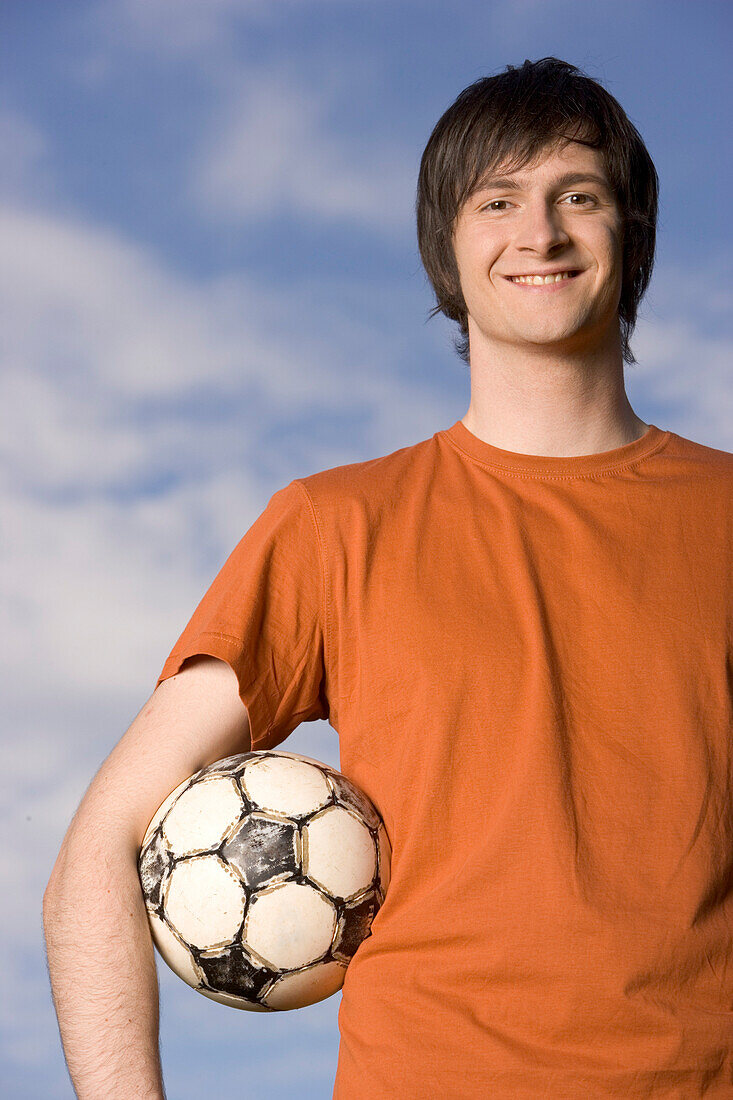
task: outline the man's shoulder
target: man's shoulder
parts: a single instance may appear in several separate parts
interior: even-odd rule
[[[399,448],[388,453],[364,460],[335,466],[296,479],[316,504],[326,507],[351,502],[374,502],[392,498],[399,492],[404,495],[411,480],[434,468],[437,448],[437,433],[431,437]]]
[[[733,453],[701,443],[676,433],[670,432],[670,441],[668,447],[661,452],[670,460],[679,464],[683,470],[688,470],[691,475],[697,474],[707,477],[720,477],[724,483],[733,477]]]

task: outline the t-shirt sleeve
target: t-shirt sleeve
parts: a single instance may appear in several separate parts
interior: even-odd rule
[[[199,603],[167,659],[155,685],[179,671],[186,657],[204,653],[228,662],[237,676],[240,696],[248,710],[253,749],[271,748],[280,743],[302,722],[329,718],[329,707],[325,689],[324,638],[324,567],[319,532],[310,495],[304,485],[297,479],[273,494],[269,503],[235,547]]]

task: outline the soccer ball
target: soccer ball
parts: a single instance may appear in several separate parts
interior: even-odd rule
[[[317,760],[284,751],[250,751],[215,762],[184,781],[162,803],[147,828],[139,854],[139,873],[154,944],[169,967],[197,992],[226,1005],[256,1012],[299,1008],[326,999],[342,987],[348,963],[370,931],[373,918],[383,902],[390,876],[391,848],[382,819],[368,797],[340,772]]]

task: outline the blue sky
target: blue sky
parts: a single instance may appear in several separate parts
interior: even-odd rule
[[[6,889],[0,1049],[6,1093],[19,1100],[71,1098],[48,987],[40,923],[41,896],[65,830],[92,776],[149,695],[169,650],[219,566],[277,488],[317,470],[371,458],[428,437],[465,414],[470,398],[468,370],[452,351],[453,326],[441,317],[425,322],[433,300],[419,260],[412,211],[421,152],[437,119],[465,85],[506,65],[553,54],[581,67],[618,97],[647,143],[662,180],[657,265],[632,343],[639,364],[626,370],[628,397],[640,418],[711,446],[733,450],[730,191],[731,151],[721,134],[730,98],[731,7],[725,3],[626,2],[358,0],[108,0],[94,3],[5,0],[0,10],[0,166],[1,462],[7,537],[2,548],[6,679],[1,852]],[[163,1068],[170,1100],[190,1100],[215,1082],[222,1097],[266,1090],[268,1097],[330,1098],[337,1057],[339,995],[305,1010],[264,1016],[227,1009],[193,993],[160,963]],[[338,765],[337,737],[319,721],[298,728],[285,747]]]

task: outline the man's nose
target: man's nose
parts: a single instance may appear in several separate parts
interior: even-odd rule
[[[527,203],[518,224],[518,233],[514,245],[520,250],[529,250],[542,254],[549,254],[569,242],[570,238],[563,225],[561,216],[553,202],[539,201]]]

